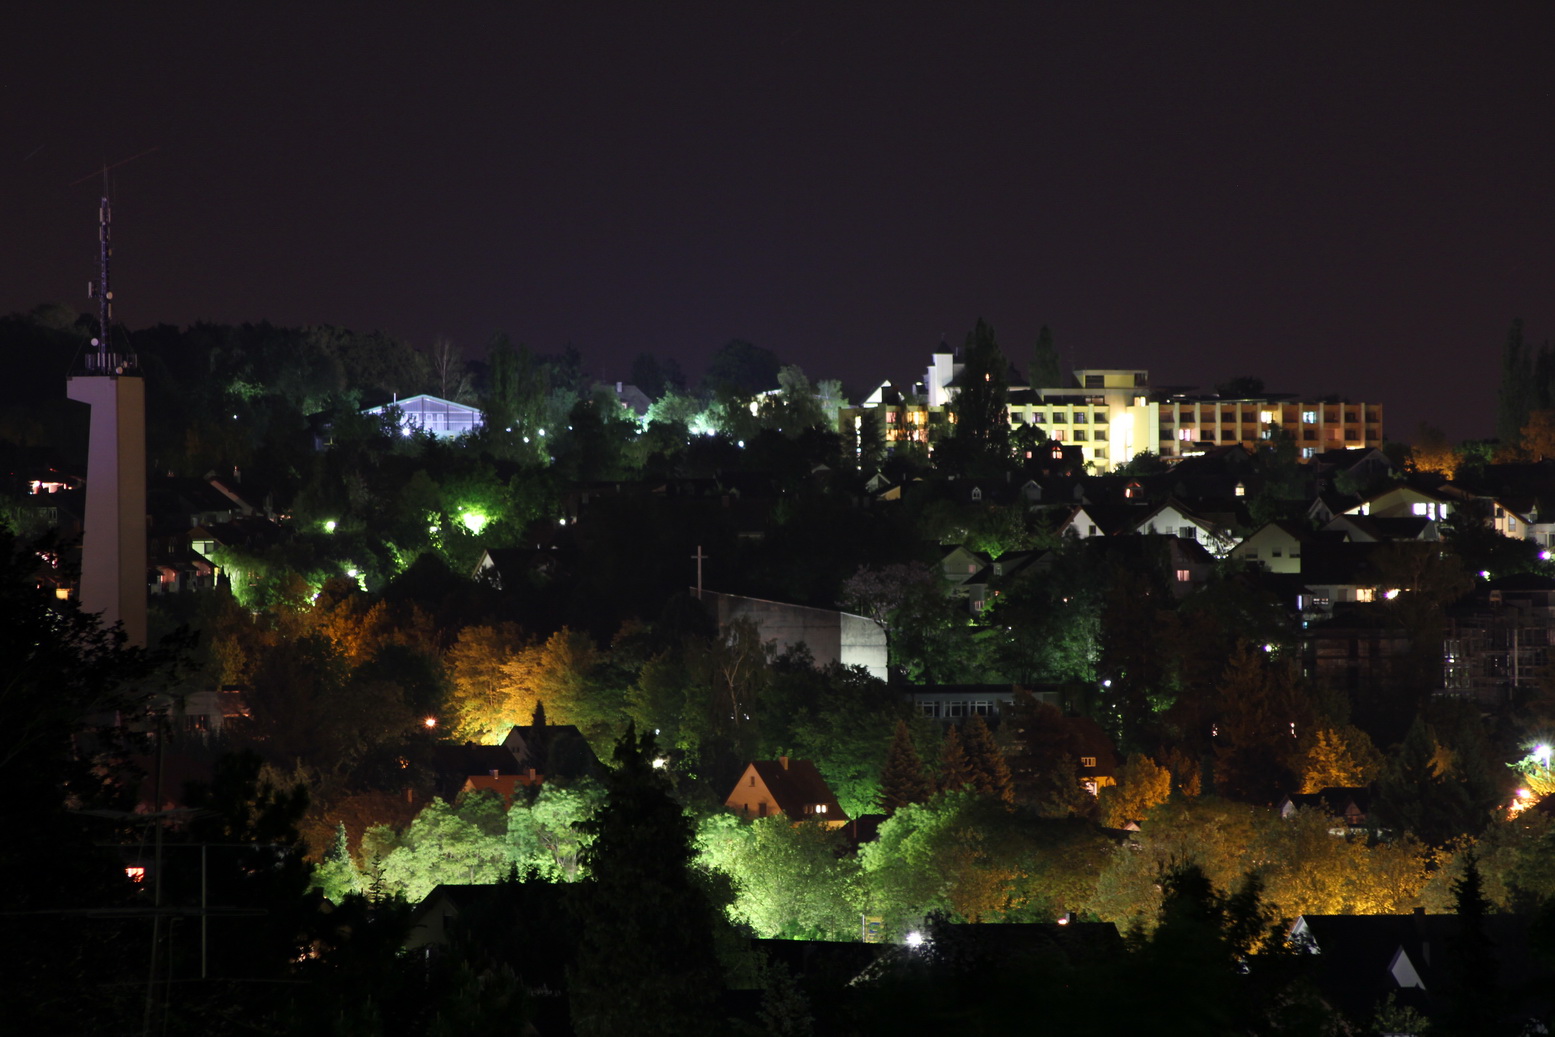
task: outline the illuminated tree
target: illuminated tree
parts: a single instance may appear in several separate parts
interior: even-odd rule
[[[547,780],[531,803],[515,803],[506,815],[508,851],[520,874],[551,882],[573,882],[579,879],[582,853],[591,838],[584,827],[597,813],[604,799],[604,788],[589,779],[566,785]]]
[[[1140,754],[1132,754],[1117,773],[1117,784],[1099,790],[1101,822],[1105,827],[1122,828],[1128,821],[1141,821],[1151,808],[1167,800],[1171,792],[1171,772],[1157,765],[1150,757]]]
[[[1314,793],[1330,787],[1360,787],[1369,784],[1380,768],[1382,760],[1366,733],[1348,724],[1338,728],[1323,726],[1315,729],[1311,742],[1299,758],[1296,767],[1299,778],[1299,792]]]
[[[322,862],[314,871],[313,882],[322,894],[338,905],[345,896],[364,892],[365,882],[350,853],[346,830],[343,824],[337,824],[330,848],[325,852]]]
[[[538,653],[527,641],[524,631],[514,623],[469,626],[461,630],[446,659],[450,688],[447,718],[454,737],[461,740],[484,740],[524,721],[539,698],[534,687]]]
[[[505,822],[499,801],[492,812],[494,797],[482,795],[452,807],[440,799],[431,800],[404,832],[392,839],[392,848],[377,866],[383,887],[412,903],[418,903],[438,884],[495,883],[508,873],[513,863],[505,840]]]
[[[857,868],[854,858],[843,853],[844,835],[817,823],[774,816],[746,822],[729,814],[717,814],[702,823],[698,832],[699,863],[730,875],[736,892],[728,911],[732,920],[749,926],[759,937],[833,940],[855,938],[859,919],[851,888]]]

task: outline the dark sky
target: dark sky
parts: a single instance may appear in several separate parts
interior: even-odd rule
[[[1200,384],[1256,373],[1275,391],[1335,392],[1388,405],[1388,434],[1407,439],[1426,420],[1459,437],[1491,434],[1500,345],[1513,316],[1540,342],[1555,332],[1555,4],[666,3],[600,4],[81,4],[52,1],[0,14],[0,314],[58,300],[83,308],[95,252],[97,180],[72,183],[105,163],[156,150],[114,171],[117,316],[132,326],[261,320],[381,329],[423,347],[440,334],[479,355],[496,329],[545,352],[572,341],[601,378],[622,378],[639,350],[674,356],[695,374],[718,345],[737,336],[855,389],[919,378],[942,334],[958,343],[981,315],[1020,365],[1043,323],[1076,366],[1148,366],[1156,384]]]

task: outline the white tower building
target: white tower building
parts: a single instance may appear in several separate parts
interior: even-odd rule
[[[105,194],[100,205],[100,260],[98,277],[88,290],[99,302],[99,330],[83,360],[82,368],[67,379],[67,396],[91,407],[79,603],[85,611],[101,613],[104,626],[122,623],[130,645],[144,646],[147,641],[147,546],[145,420],[144,386],[134,355],[127,349],[118,352],[111,346],[112,294],[108,283],[111,251],[111,210]]]

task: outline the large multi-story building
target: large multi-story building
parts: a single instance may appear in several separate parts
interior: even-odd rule
[[[1013,430],[1034,425],[1050,439],[1080,448],[1087,463],[1103,473],[1145,451],[1175,459],[1233,443],[1253,447],[1282,433],[1289,433],[1304,460],[1335,448],[1376,448],[1383,443],[1383,409],[1381,404],[1301,400],[1290,394],[1265,394],[1236,398],[1171,389],[1153,389],[1146,369],[1076,369],[1071,387],[1012,387],[1008,394],[1008,417]],[[842,420],[857,423],[865,410],[880,408],[887,443],[914,442],[930,444],[950,427],[945,412],[955,396],[963,367],[954,353],[935,353],[917,392],[904,394],[885,383],[857,408],[844,408]]]

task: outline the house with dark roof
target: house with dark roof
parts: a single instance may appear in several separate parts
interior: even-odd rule
[[[1290,941],[1320,958],[1314,981],[1325,1000],[1353,1020],[1367,1021],[1391,993],[1396,1003],[1438,1018],[1453,1002],[1466,978],[1477,971],[1468,967],[1468,950],[1460,917],[1449,914],[1429,915],[1419,908],[1411,915],[1302,915],[1290,930]],[[1485,1033],[1529,1033],[1526,1023],[1547,1019],[1555,1001],[1555,972],[1529,952],[1529,916],[1512,914],[1489,914],[1483,920],[1489,955],[1494,977],[1495,991],[1481,992],[1484,1007],[1500,1018],[1486,1019]]]
[[[782,815],[796,821],[807,820],[820,822],[828,827],[839,828],[849,821],[831,789],[812,762],[781,756],[776,760],[754,761],[747,765],[725,803],[727,808],[747,818]]]
[[[1334,834],[1344,835],[1351,829],[1365,826],[1369,815],[1371,790],[1365,787],[1327,787],[1315,793],[1291,793],[1281,801],[1278,808],[1282,817],[1290,818],[1300,809],[1320,810],[1335,819],[1336,825],[1329,830]]]
[[[511,727],[501,745],[514,755],[523,770],[537,773],[542,780],[571,780],[602,775],[604,768],[587,739],[575,725],[543,724]]]
[[[465,786],[468,778],[475,776],[495,777],[520,775],[526,771],[512,752],[504,746],[478,745],[472,741],[463,744],[441,743],[432,748],[431,767],[434,773],[434,793],[451,802]]]

